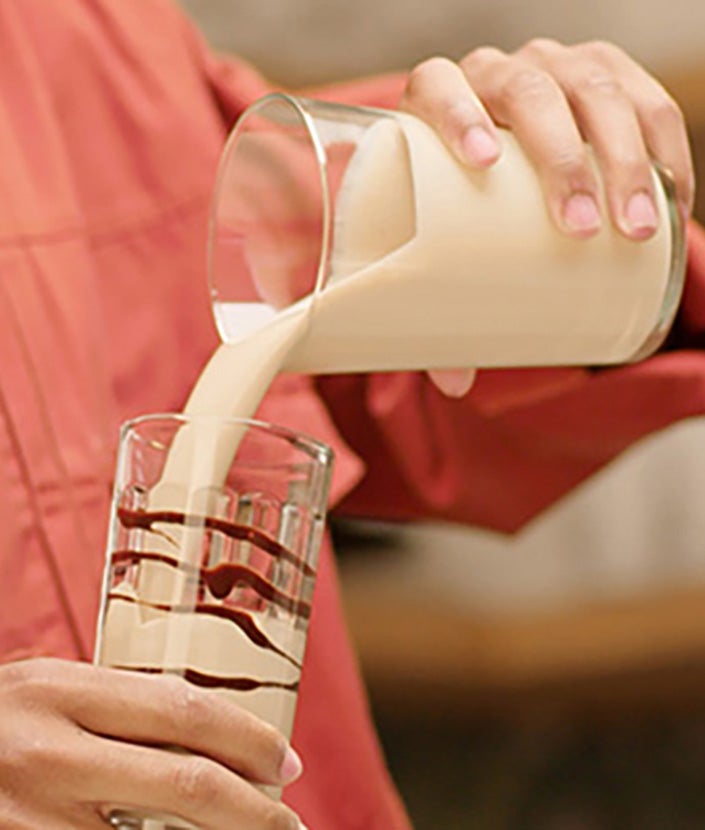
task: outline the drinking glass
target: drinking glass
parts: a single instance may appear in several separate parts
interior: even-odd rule
[[[167,414],[146,416],[124,424],[121,433],[95,659],[100,665],[146,673],[177,675],[215,695],[229,698],[290,737],[303,661],[332,464],[332,451],[320,442],[280,427],[252,420]],[[115,808],[110,817],[114,827],[147,829],[192,827],[178,818]]]
[[[576,240],[559,231],[548,216],[538,175],[510,132],[499,130],[503,156],[488,170],[470,170],[428,125],[407,113],[322,102],[275,93],[258,100],[240,117],[223,152],[212,205],[209,248],[210,285],[217,327],[224,342],[236,342],[283,312],[306,314],[307,335],[289,357],[285,368],[310,373],[472,367],[586,365],[628,362],[645,356],[660,346],[673,320],[682,290],[685,264],[684,230],[669,175],[655,166],[652,179],[661,222],[657,234],[645,243],[624,238],[605,215],[602,231],[589,240]]]

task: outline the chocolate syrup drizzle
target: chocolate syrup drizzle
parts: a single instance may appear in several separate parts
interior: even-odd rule
[[[162,668],[118,665],[112,667],[117,669],[134,671],[152,675],[176,673],[192,684],[205,688],[222,688],[234,691],[252,691],[262,688],[275,688],[296,693],[299,688],[299,682],[287,683],[272,681],[264,681],[243,677],[218,677],[214,675],[205,674],[193,669],[185,669],[174,672]]]
[[[154,524],[163,523],[199,528],[204,527],[209,530],[219,532],[230,538],[249,542],[259,549],[277,559],[286,561],[294,565],[306,576],[315,576],[315,569],[283,545],[259,529],[212,517],[192,515],[177,511],[154,511],[132,510],[121,507],[117,510],[118,521],[127,529],[137,528],[152,531]]]
[[[179,614],[193,613],[210,615],[226,619],[238,626],[253,643],[263,649],[272,651],[285,659],[298,669],[302,670],[302,664],[271,641],[258,627],[250,615],[246,611],[208,603],[198,603],[194,606],[159,603],[154,603],[116,592],[108,593],[108,601],[122,601],[157,610]]]
[[[234,563],[224,563],[211,568],[198,568],[166,554],[144,551],[123,550],[112,553],[110,565],[115,566],[127,562],[136,564],[142,561],[154,561],[164,563],[178,570],[197,575],[208,588],[214,597],[221,599],[227,597],[236,585],[246,584],[264,599],[304,619],[308,619],[311,614],[311,604],[303,600],[298,600],[274,586],[271,582],[248,566]]]
[[[302,619],[311,617],[311,604],[287,594],[251,567],[238,563],[222,563],[210,568],[196,566],[164,553],[126,549],[115,551],[111,556],[111,567],[148,561],[158,562],[197,578],[200,585],[205,585],[215,599],[225,599],[237,585],[247,585],[261,597]],[[169,524],[206,529],[234,539],[245,541],[276,559],[291,563],[305,576],[315,576],[315,570],[290,550],[261,530],[217,518],[192,515],[176,511],[154,511],[132,510],[120,506],[117,511],[118,520],[125,529],[141,529],[157,533],[153,526],[157,524]],[[238,626],[256,646],[275,652],[301,671],[302,665],[271,641],[246,611],[208,602],[199,602],[192,606],[172,604],[152,603],[115,592],[108,595],[110,601],[120,600],[171,613],[203,613],[226,619]],[[224,677],[204,673],[191,668],[179,669],[178,674],[195,685],[210,689],[219,688],[242,692],[265,688],[271,688],[294,692],[298,692],[299,682],[286,683],[243,677]],[[131,666],[114,666],[150,674],[172,673],[163,668]]]

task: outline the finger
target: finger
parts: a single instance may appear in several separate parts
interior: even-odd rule
[[[301,762],[281,734],[231,701],[200,689],[177,677],[152,677],[133,672],[77,664],[72,672],[56,671],[51,680],[51,694],[62,712],[89,732],[141,743],[175,745],[212,758],[254,781],[273,784],[289,783],[301,773]]]
[[[477,167],[485,167],[494,163],[500,157],[501,149],[494,124],[469,85],[465,76],[457,64],[446,58],[432,58],[417,66],[411,73],[399,107],[421,118],[435,128],[450,148],[462,162]]]
[[[279,830],[300,830],[300,822],[292,811],[268,797],[223,766],[209,759],[190,754],[133,745],[109,739],[86,736],[86,757],[92,759],[83,777],[81,789],[84,802],[91,802],[104,813],[115,807],[131,808],[144,814],[176,816],[205,830],[262,830],[272,828]]]
[[[549,211],[555,224],[566,232],[579,237],[593,236],[601,225],[597,183],[580,133],[565,95],[549,74],[523,60],[510,58],[495,49],[481,49],[471,53],[460,62],[470,82],[496,122],[511,129],[538,172]]]
[[[633,102],[623,89],[619,78],[611,68],[588,56],[576,61],[574,50],[549,41],[539,41],[529,45],[522,54],[550,73],[564,91],[583,137],[593,147],[602,175],[611,217],[616,227],[626,236],[635,239],[644,239],[652,236],[659,224],[653,189],[653,175],[651,162]]]
[[[445,395],[452,398],[458,398],[462,397],[471,389],[474,384],[476,374],[476,370],[472,369],[461,369],[457,370],[430,370],[428,373],[429,377],[436,387]]]
[[[647,147],[652,158],[659,162],[672,175],[680,205],[687,216],[692,210],[695,192],[695,175],[685,119],[679,106],[659,82],[622,50],[608,43],[598,42],[585,45],[590,54],[596,55],[619,76],[621,84],[633,103]]]

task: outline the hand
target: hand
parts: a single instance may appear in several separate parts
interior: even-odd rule
[[[582,239],[596,234],[604,221],[611,221],[622,234],[637,241],[650,238],[658,224],[650,165],[657,160],[673,177],[683,219],[691,213],[695,187],[693,168],[684,118],[676,103],[653,77],[616,46],[599,41],[567,47],[549,39],[533,40],[511,55],[492,48],[480,48],[470,53],[457,64],[443,58],[432,58],[412,70],[400,106],[431,123],[460,158],[471,167],[487,167],[499,159],[500,151],[495,125],[510,128],[539,172],[548,209],[557,227],[565,233]],[[472,384],[472,372],[431,372],[439,388],[455,395],[462,394]],[[592,145],[604,180],[608,217],[601,216],[596,179],[588,163],[584,142]]]
[[[173,677],[151,676],[50,659],[40,659],[0,666],[0,827],[16,830],[33,830],[45,826],[57,830],[106,830],[105,816],[110,805],[130,806],[178,816],[207,830],[299,830],[303,827],[289,809],[257,791],[252,783],[282,785],[296,778],[302,768],[281,734],[233,704]],[[167,750],[168,746],[186,749],[189,755]]]

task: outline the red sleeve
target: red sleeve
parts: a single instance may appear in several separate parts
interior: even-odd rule
[[[402,373],[383,375],[318,378],[318,386],[342,434],[367,465],[367,475],[340,507],[349,514],[395,518],[432,517],[460,521],[505,531],[515,531],[639,439],[674,422],[705,412],[705,279],[705,233],[693,223],[689,230],[689,267],[682,306],[668,344],[662,352],[640,364],[594,371],[580,369],[489,371],[481,373],[475,387],[464,400],[445,399],[422,374]]]

